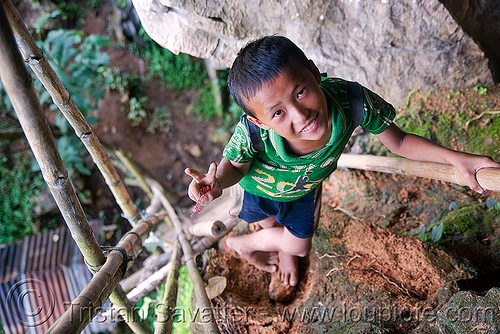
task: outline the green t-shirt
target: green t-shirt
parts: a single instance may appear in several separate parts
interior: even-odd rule
[[[306,155],[298,156],[287,152],[282,137],[272,130],[259,129],[266,150],[257,151],[251,144],[248,131],[242,119],[238,124],[229,142],[223,152],[223,156],[230,161],[241,163],[253,161],[249,173],[238,182],[245,190],[254,195],[283,202],[292,201],[305,195],[319,184],[336,169],[338,159],[345,147],[354,129],[351,114],[346,81],[338,78],[323,78],[320,86],[326,97],[328,106],[331,112],[332,122],[332,134],[326,146]],[[388,103],[376,94],[363,87],[364,107],[364,119],[361,126],[374,134],[382,133],[391,123],[395,115],[394,107]]]

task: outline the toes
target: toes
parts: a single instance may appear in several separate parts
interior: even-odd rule
[[[277,271],[277,266],[275,265],[267,265],[256,263],[254,263],[254,265],[257,269],[271,273],[273,273]]]

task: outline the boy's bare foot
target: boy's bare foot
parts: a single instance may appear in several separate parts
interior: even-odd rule
[[[298,257],[288,254],[284,252],[280,251],[278,255],[279,257],[278,273],[278,277],[282,282],[291,286],[297,285],[298,281]]]
[[[261,270],[272,273],[277,271],[278,259],[277,253],[271,252],[261,251],[257,251],[252,248],[247,246],[245,242],[246,238],[235,236],[229,236],[226,241],[227,246],[235,251],[258,269]]]

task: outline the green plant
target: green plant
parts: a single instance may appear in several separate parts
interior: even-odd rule
[[[479,92],[480,95],[485,95],[488,91],[488,89],[484,87],[480,87],[476,86],[472,89],[474,89],[474,91]]]
[[[128,103],[125,107],[127,113],[127,117],[131,122],[133,126],[144,126],[147,132],[154,133],[160,131],[168,132],[172,123],[171,115],[166,105],[159,107],[150,106],[147,98],[144,94],[143,87],[147,85],[146,80],[136,73],[123,72],[118,68],[103,68],[100,72],[103,79],[104,88],[109,91],[115,90],[122,96],[128,96]]]
[[[192,312],[192,307],[191,302],[193,290],[193,285],[189,277],[189,274],[186,266],[182,266],[179,271],[178,282],[178,291],[175,309],[168,311],[172,313],[168,315],[173,317],[173,328],[175,333],[180,334],[190,334],[190,321],[194,320],[194,316]],[[159,289],[154,290],[148,295],[137,301],[136,305],[140,317],[152,325],[153,329],[155,327],[158,314],[160,307],[158,303],[165,292],[165,287],[163,283],[157,288]]]
[[[104,96],[103,80],[101,76],[102,68],[107,66],[109,62],[108,54],[100,51],[100,48],[108,44],[110,39],[95,35],[90,35],[84,38],[82,31],[60,29],[49,32],[45,40],[37,42],[61,81],[84,116],[91,110],[97,107],[98,100]],[[83,161],[82,153],[85,151],[82,143],[76,136],[63,116],[59,112],[56,116],[56,125],[63,135],[57,140],[58,148],[68,170],[75,169],[82,174],[90,174]],[[51,103],[51,97],[42,87],[40,80],[35,80],[35,86],[40,93],[40,102],[49,104],[50,110],[56,110],[57,106]],[[89,116],[87,120],[91,123],[97,121]]]
[[[148,74],[149,78],[157,77],[162,83],[171,88],[179,90],[195,88],[201,88],[208,77],[206,70],[203,69],[200,62],[194,62],[189,55],[181,53],[177,55],[166,49],[160,46],[153,40],[149,37],[142,27],[139,33],[145,43],[141,46],[132,42],[131,48],[134,53],[142,57],[148,64]]]
[[[147,115],[147,113],[143,106],[147,99],[146,97],[142,97],[138,98],[134,96],[129,99],[128,118],[132,123],[132,125],[137,126],[146,121]]]
[[[182,312],[191,314],[192,305],[191,302],[192,293],[194,288],[189,275],[187,267],[183,266],[179,271],[178,286],[178,293],[177,297],[176,308]],[[189,323],[191,317],[186,317],[183,319],[178,319],[174,318],[173,328],[175,333],[182,334],[190,334],[191,332]]]
[[[166,104],[162,107],[158,108],[157,107],[153,108],[146,126],[146,130],[151,133],[154,133],[159,130],[164,132],[168,132],[172,124],[172,120],[171,115],[168,111]]]
[[[34,203],[33,196],[37,195],[41,189],[45,184],[40,174],[32,172],[29,167],[30,163],[28,158],[16,155],[11,162],[4,156],[0,157],[0,244],[9,242],[20,239],[36,231],[36,226],[33,222],[32,211],[32,207]]]
[[[427,226],[423,225],[419,228],[413,231],[413,234],[417,236],[420,240],[426,242],[431,241],[436,243],[444,238],[457,235],[464,235],[475,238],[479,240],[490,233],[500,225],[500,203],[486,205],[480,201],[480,203],[464,206],[460,208],[456,206],[437,222],[435,222]]]

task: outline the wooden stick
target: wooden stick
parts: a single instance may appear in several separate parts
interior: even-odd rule
[[[121,162],[122,162],[124,166],[132,175],[139,183],[141,188],[148,196],[151,200],[154,197],[150,188],[147,184],[144,178],[140,172],[137,169],[126,155],[119,149],[117,149],[116,151],[115,149],[115,154]]]
[[[202,324],[204,329],[204,333],[220,333],[215,318],[211,302],[206,293],[205,285],[197,268],[191,246],[189,242],[186,238],[180,220],[175,211],[163,193],[163,189],[159,183],[151,179],[146,179],[154,194],[159,196],[165,209],[168,213],[176,231],[178,239],[184,253],[184,257],[191,281],[192,281],[197,304],[200,314],[209,315],[209,319],[203,318]]]
[[[218,220],[216,221],[206,221],[195,224],[188,227],[187,232],[194,236],[204,236],[219,237],[227,233],[227,229],[223,222]]]
[[[99,140],[70,96],[70,95],[48,62],[43,56],[43,53],[29,33],[16,9],[10,1],[4,1],[6,14],[11,23],[15,38],[24,60],[28,63],[56,104],[75,131],[76,135],[80,138],[92,157],[94,162],[101,172],[107,184],[121,209],[132,225],[135,225],[135,220],[139,219],[137,213],[137,209],[131,199],[121,179],[113,165],[111,164],[108,156]]]
[[[179,242],[177,242],[175,246],[172,263],[172,269],[169,273],[165,286],[165,291],[160,308],[158,312],[155,334],[171,334],[174,316],[174,309],[175,309],[178,291],[178,281],[179,271],[181,266],[182,252]]]
[[[464,186],[468,185],[462,176],[453,165],[429,162],[416,161],[402,158],[398,158],[368,155],[342,154],[338,161],[338,167],[376,171],[429,178],[458,184]],[[476,178],[479,184],[483,189],[495,191],[500,191],[500,169],[492,168],[482,168],[476,174]]]
[[[157,271],[164,266],[169,262],[172,255],[171,251],[167,253],[166,252],[159,255],[151,255],[143,262],[143,266],[138,270],[125,278],[120,282],[120,284],[125,292],[128,293],[142,281],[146,278],[152,275]]]

